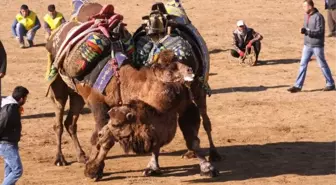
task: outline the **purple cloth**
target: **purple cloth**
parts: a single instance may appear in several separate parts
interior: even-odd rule
[[[101,93],[103,93],[107,85],[110,81],[112,78],[114,74],[114,71],[112,65],[114,59],[112,59],[107,62],[102,70],[99,75],[93,86],[93,88],[97,90]]]

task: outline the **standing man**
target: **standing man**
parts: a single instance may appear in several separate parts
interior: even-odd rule
[[[29,10],[29,9],[27,5],[22,5],[20,9],[20,13],[16,15],[16,17],[12,25],[12,32],[18,41],[20,45],[20,48],[24,48],[24,36],[27,36],[28,46],[31,47],[34,45],[33,42],[35,35],[36,31],[41,27],[40,22],[37,16],[33,11]]]
[[[233,48],[231,51],[231,55],[236,58],[242,58],[245,56],[245,52],[250,52],[245,50],[247,49],[245,48],[249,49],[253,46],[254,49],[256,54],[256,59],[255,64],[258,60],[258,57],[261,50],[261,43],[260,41],[264,38],[257,32],[253,30],[255,29],[249,28],[247,27],[243,20],[239,20],[237,23],[237,28],[233,33],[233,41],[232,46],[233,44]]]
[[[313,55],[315,55],[318,62],[321,68],[323,74],[326,80],[326,87],[322,90],[326,91],[330,91],[335,89],[335,84],[329,67],[326,60],[325,61],[324,48],[325,24],[324,18],[314,6],[313,0],[305,0],[303,3],[303,8],[305,12],[304,21],[304,26],[301,30],[301,34],[304,34],[304,44],[298,77],[294,86],[288,89],[289,92],[294,93],[301,91],[303,86],[307,71],[308,63]]]
[[[19,86],[14,89],[12,96],[5,97],[2,102],[0,114],[0,155],[4,160],[4,168],[5,173],[3,183],[2,185],[14,185],[22,175],[23,172],[21,159],[19,154],[18,143],[20,140],[22,127],[21,122],[20,107],[24,105],[27,99],[29,92],[25,87]]]
[[[44,28],[46,32],[46,40],[51,35],[51,31],[55,30],[57,28],[62,24],[66,22],[63,15],[61,13],[57,12],[54,4],[52,4],[48,6],[48,12],[44,17]]]
[[[0,39],[0,106],[1,104],[1,79],[5,76],[6,72],[7,62],[7,55],[3,45]]]
[[[327,9],[328,13],[328,20],[329,34],[326,36],[331,37],[335,37],[336,35],[336,0],[325,0],[325,8]]]

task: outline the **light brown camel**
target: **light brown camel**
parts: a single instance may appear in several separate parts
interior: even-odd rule
[[[113,146],[118,141],[125,152],[133,151],[138,154],[152,153],[152,157],[143,173],[144,176],[160,175],[161,173],[158,159],[161,147],[171,142],[175,135],[178,121],[188,147],[193,150],[200,161],[200,165],[201,175],[213,177],[218,175],[218,171],[205,158],[199,151],[199,140],[197,135],[200,124],[200,117],[198,109],[195,104],[191,103],[188,91],[183,85],[177,85],[173,90],[168,93],[172,96],[163,95],[162,99],[173,103],[164,113],[159,111],[144,102],[138,100],[134,100],[125,105],[114,107],[109,111],[110,119],[109,123],[103,127],[99,133],[99,139],[96,146],[97,152],[93,158],[86,164],[85,175],[89,177],[99,179],[102,177],[102,173],[104,166],[104,160],[108,152]],[[178,117],[178,113],[183,116]],[[188,101],[181,101],[181,99],[186,100]]]

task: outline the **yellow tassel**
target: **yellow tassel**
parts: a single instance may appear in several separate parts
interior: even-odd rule
[[[47,81],[49,76],[49,75],[51,71],[52,60],[52,56],[50,52],[48,52],[48,56],[47,54],[48,60],[46,73],[45,77]]]

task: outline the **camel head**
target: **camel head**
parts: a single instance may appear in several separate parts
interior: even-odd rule
[[[129,104],[111,108],[109,112],[110,119],[107,125],[98,134],[99,138],[98,145],[104,145],[104,142],[108,142],[109,132],[105,131],[107,126],[115,141],[119,142],[122,147],[126,153],[132,151],[138,154],[142,154],[151,152],[155,139],[152,132],[151,125],[148,121],[148,117],[157,114],[155,110],[151,107],[143,102],[138,100],[129,102]]]
[[[178,62],[178,60],[175,56],[174,52],[171,50],[164,50],[162,51],[161,51],[158,57],[157,62],[153,63],[152,66],[153,69],[156,77],[160,80],[164,82],[181,82],[179,83],[192,82],[194,79],[195,75],[193,72],[192,68],[180,62]]]

